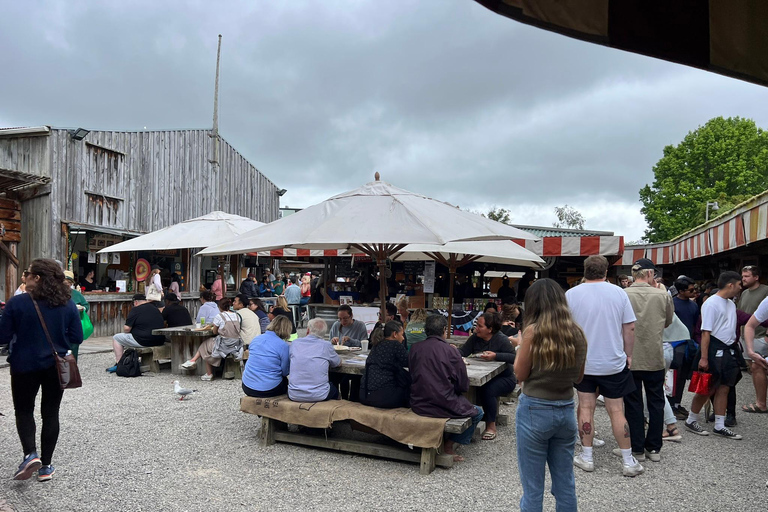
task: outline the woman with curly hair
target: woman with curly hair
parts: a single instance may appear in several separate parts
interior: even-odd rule
[[[24,453],[23,461],[14,475],[15,480],[27,480],[38,470],[38,481],[50,481],[55,471],[51,463],[59,432],[59,409],[63,393],[60,387],[58,372],[53,352],[38,314],[38,307],[57,354],[63,356],[83,339],[83,332],[76,304],[70,300],[71,294],[60,265],[52,259],[36,259],[31,263],[26,280],[26,293],[11,298],[6,305],[0,324],[0,345],[10,344],[8,360],[10,364],[11,388],[15,412],[17,429]],[[38,456],[36,444],[36,426],[34,416],[35,398],[42,387],[41,414],[42,418],[41,441],[41,456]]]
[[[551,491],[556,499],[558,511],[577,512],[577,504],[573,466],[573,457],[577,428],[574,412],[573,384],[582,381],[585,366],[587,343],[583,330],[573,319],[562,288],[552,279],[539,279],[526,291],[526,325],[514,365],[515,375],[522,385],[516,416],[517,454],[523,492],[520,504],[521,511],[541,510],[545,483],[545,466],[549,464],[552,486]]]

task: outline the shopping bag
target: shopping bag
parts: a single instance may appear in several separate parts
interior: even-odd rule
[[[689,391],[697,394],[706,395],[710,395],[710,386],[712,374],[698,371],[694,371],[691,380],[689,387]]]
[[[87,314],[84,310],[80,312],[80,317],[82,326],[83,334],[83,340],[87,339],[93,334],[94,328],[92,322]]]

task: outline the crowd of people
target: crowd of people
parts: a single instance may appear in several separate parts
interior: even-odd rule
[[[631,275],[617,286],[607,281],[608,261],[600,255],[586,258],[582,283],[566,291],[552,279],[533,280],[525,293],[525,327],[520,306],[509,296],[501,307],[491,301],[476,319],[472,335],[459,347],[446,342],[449,327],[445,315],[407,309],[407,303],[386,304],[386,314],[370,333],[348,305],[338,306],[336,321],[330,326],[322,318],[312,318],[300,336],[289,310],[289,299],[301,303],[308,278],[300,286],[289,281],[269,313],[259,298],[243,293],[217,301],[213,291],[202,291],[195,321],[174,293],[164,293],[164,304],[159,308],[143,294],[136,294],[123,331],[112,338],[116,363],[126,348],[152,347],[164,343],[166,337],[152,334],[158,328],[197,324],[212,334],[181,368],[189,370],[205,363],[204,381],[212,380],[215,370],[230,353],[238,360],[249,349],[242,377],[242,392],[251,397],[287,396],[292,401],[311,402],[348,398],[378,408],[410,407],[417,415],[440,418],[471,418],[473,427],[460,434],[445,436],[443,451],[461,461],[455,445],[469,444],[475,425],[485,418],[484,442],[495,440],[499,398],[507,396],[521,383],[516,419],[517,453],[523,487],[522,510],[540,509],[548,464],[559,510],[576,510],[574,467],[593,473],[597,459],[594,448],[605,443],[595,437],[594,414],[599,400],[604,403],[618,447],[612,452],[619,458],[623,476],[642,475],[644,461],[660,462],[665,442],[680,442],[679,419],[691,433],[738,441],[735,390],[746,366],[752,374],[756,400],[739,408],[742,413],[765,414],[768,377],[768,286],[760,284],[760,268],[746,265],[741,272],[725,271],[701,292],[687,276],[679,276],[668,290],[660,283],[654,263],[644,258],[634,262]],[[37,471],[40,480],[50,479],[54,472],[51,460],[58,433],[58,408],[61,400],[51,348],[46,344],[42,323],[52,332],[53,350],[62,355],[83,341],[73,277],[52,260],[35,260],[25,273],[25,291],[8,302],[0,324],[0,345],[16,340],[10,355],[12,388],[24,458],[14,478],[25,479]],[[469,388],[466,357],[508,363],[504,371],[479,388],[477,406],[464,397]],[[342,362],[334,346],[370,347],[362,377],[332,372]],[[38,456],[35,443],[34,394],[42,387],[42,453]],[[688,410],[682,403],[686,383],[694,377],[699,382]],[[665,378],[671,367],[678,375],[669,397],[664,395]],[[702,410],[712,407],[712,430],[703,427]]]

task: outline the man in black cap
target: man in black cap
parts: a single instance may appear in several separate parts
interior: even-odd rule
[[[635,326],[635,340],[631,355],[632,359],[631,372],[636,389],[624,397],[625,413],[630,430],[632,449],[634,456],[641,459],[646,458],[654,462],[660,461],[660,454],[664,424],[664,394],[665,364],[663,348],[663,330],[673,322],[674,310],[671,296],[655,284],[656,268],[652,261],[645,257],[636,261],[632,268],[633,284],[625,289],[636,317]],[[643,387],[645,391],[649,418],[647,435],[644,426]]]

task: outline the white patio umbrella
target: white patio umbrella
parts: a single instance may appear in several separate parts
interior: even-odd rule
[[[457,269],[472,262],[505,264],[533,268],[542,268],[545,263],[539,256],[510,240],[492,240],[488,241],[466,241],[450,242],[444,245],[411,244],[403,248],[393,259],[399,261],[424,261],[433,260],[447,267],[449,271],[449,295],[448,322],[450,328],[453,307],[454,285],[454,278]]]
[[[99,251],[99,253],[128,252],[158,250],[187,249],[198,248],[233,240],[245,233],[265,225],[264,223],[248,218],[219,211],[214,211],[208,214],[181,222],[153,232],[113,245]],[[222,284],[222,290],[226,293],[226,283],[222,272],[221,278]]]
[[[383,316],[386,299],[386,260],[402,250],[408,244],[422,244],[443,245],[449,242],[463,240],[480,240],[539,239],[532,234],[460,209],[452,205],[401,189],[381,181],[377,172],[375,180],[355,190],[340,194],[296,213],[266,225],[230,241],[204,249],[198,255],[221,255],[289,248],[300,249],[347,249],[366,254],[376,261],[380,271],[380,299]]]
[[[97,252],[102,253],[199,248],[230,241],[243,234],[265,225],[265,224],[248,218],[219,211],[215,211],[208,214],[181,222],[177,224],[110,246]]]

